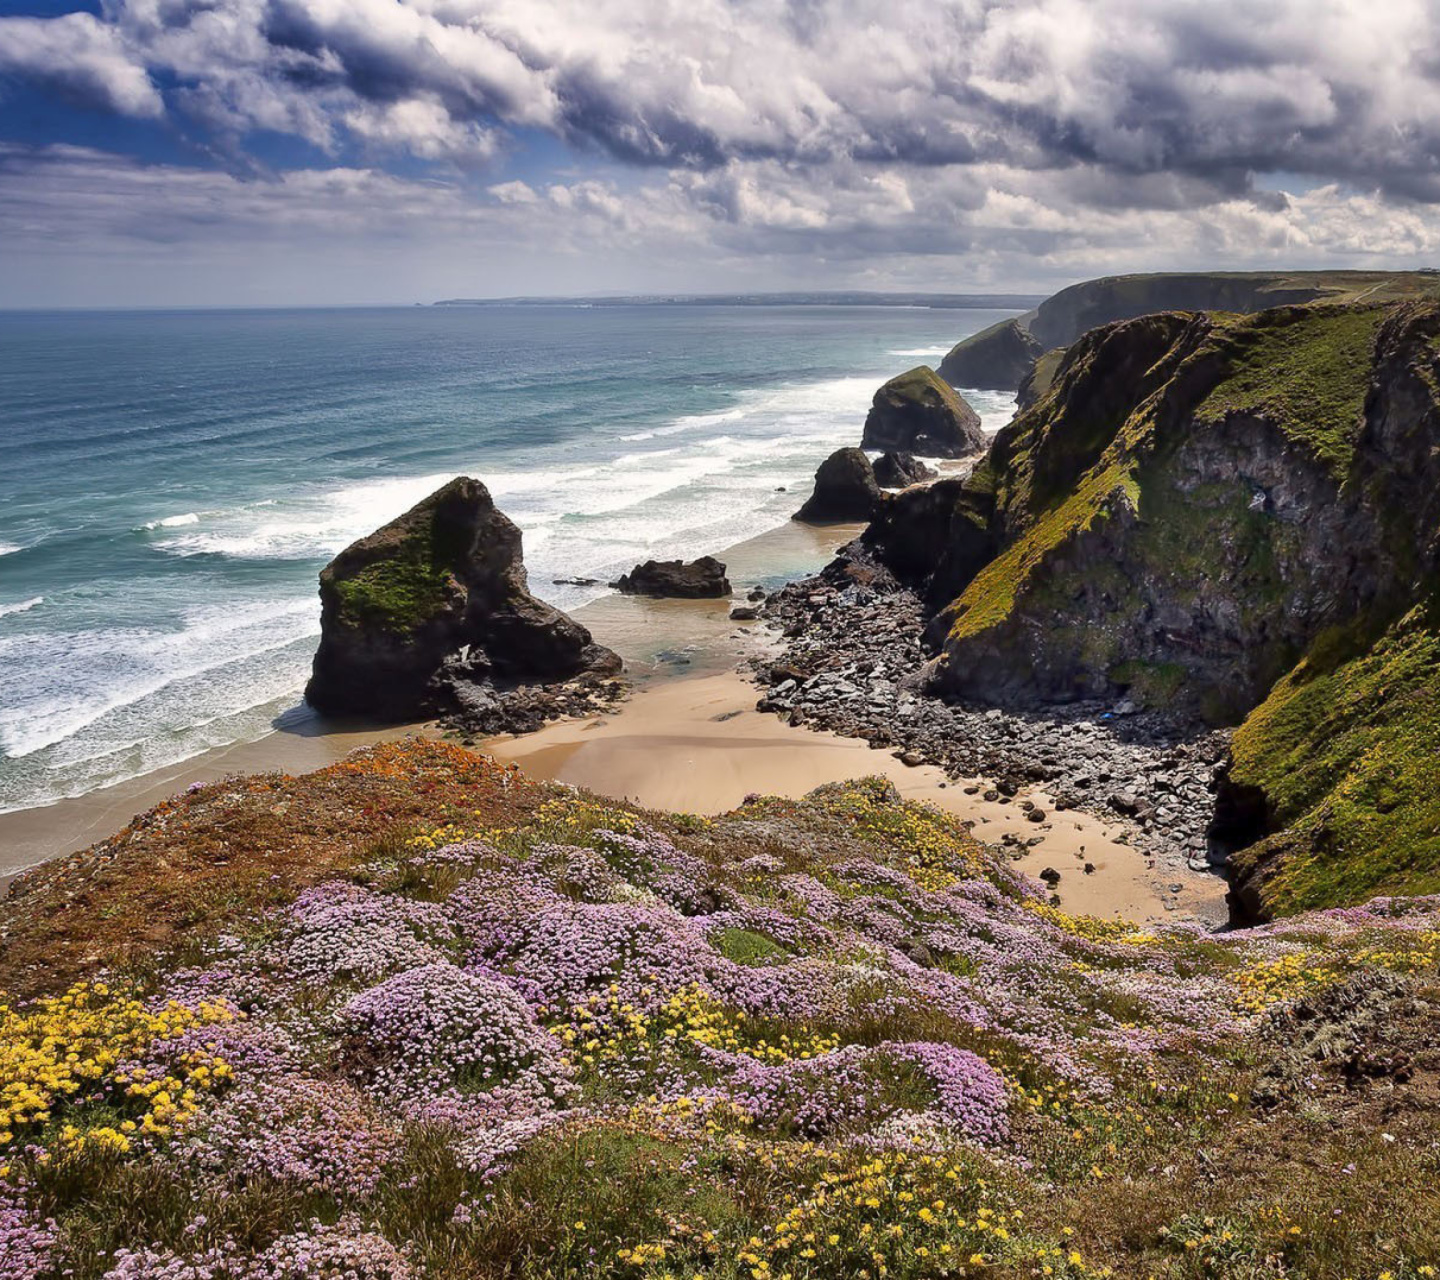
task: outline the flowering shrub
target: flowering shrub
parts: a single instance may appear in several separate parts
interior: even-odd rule
[[[512,987],[483,975],[440,963],[409,970],[350,999],[341,1013],[346,1029],[373,1053],[375,1085],[398,1096],[417,1096],[452,1085],[469,1094],[505,1087],[511,1093],[533,1096],[562,1094],[568,1089],[569,1073],[556,1040],[539,1025],[532,1010]]]
[[[1421,993],[1436,975],[1440,899],[1386,900],[1222,936],[1069,915],[944,814],[902,803],[884,782],[824,788],[807,802],[756,799],[731,816],[682,823],[538,788],[500,824],[465,802],[470,787],[531,788],[448,747],[411,775],[399,749],[368,756],[362,775],[445,795],[427,820],[356,854],[348,873],[264,902],[185,951],[185,968],[158,963],[144,991],[96,982],[27,1005],[0,1005],[0,1276],[100,1280],[391,1280],[482,1275],[920,1280],[963,1275],[1091,1277],[1108,1275],[1328,1274],[1343,1245],[1347,1274],[1427,1275],[1434,1264],[1424,1194],[1413,1183],[1439,1133],[1398,1104],[1347,1129],[1371,1078],[1384,1099],[1426,1065],[1427,1023],[1393,1053],[1364,1046],[1365,1035],[1426,1015]],[[1345,1072],[1342,1108],[1304,1141],[1342,1147],[1305,1165],[1307,1180],[1375,1166],[1376,1203],[1412,1199],[1365,1243],[1359,1223],[1300,1224],[1318,1192],[1298,1182],[1285,1212],[1235,1196],[1222,1213],[1191,1202],[1224,1192],[1208,1152],[1256,1131],[1244,1118],[1298,1081],[1309,1117],[1328,1069]],[[1287,1008],[1308,1027],[1328,999],[1354,1023],[1316,1041],[1318,1058],[1271,1063]],[[1377,968],[1354,991],[1393,1004],[1354,1013],[1349,976]],[[1123,1228],[1105,1236],[1093,1222],[1121,1204]],[[358,776],[349,764],[323,774],[327,787]]]

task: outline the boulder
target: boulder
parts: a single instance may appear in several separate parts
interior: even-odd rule
[[[883,454],[873,465],[874,475],[877,483],[882,489],[901,489],[935,478],[938,473],[910,453],[891,451]]]
[[[818,468],[813,492],[793,518],[806,523],[833,523],[869,520],[882,495],[870,461],[860,448],[848,447],[835,451]]]
[[[621,593],[671,598],[719,598],[731,595],[731,586],[726,575],[726,564],[706,555],[688,564],[680,560],[666,561],[651,560],[640,564],[613,584]]]
[[[617,673],[622,663],[614,653],[594,643],[588,629],[529,593],[519,529],[496,508],[485,486],[474,478],[458,477],[393,521],[342,551],[320,572],[321,636],[305,697],[313,707],[327,715],[357,715],[403,720],[453,709],[449,676],[462,668],[466,679],[518,684],[568,679],[582,673]]]
[[[907,451],[928,456],[952,458],[964,457],[984,449],[986,441],[976,411],[928,366],[919,366],[885,383],[876,393],[864,427],[862,447],[890,451]]]
[[[961,341],[944,357],[938,372],[951,386],[979,389],[1015,391],[1045,349],[1019,319],[1009,319],[998,323]]]

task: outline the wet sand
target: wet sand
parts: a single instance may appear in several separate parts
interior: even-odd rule
[[[973,823],[976,836],[992,844],[1011,834],[1023,841],[1044,837],[1017,861],[1032,876],[1049,867],[1059,871],[1061,903],[1070,911],[1150,922],[1194,916],[1216,925],[1224,920],[1224,883],[1216,876],[1149,867],[1142,853],[1121,840],[1125,828],[1080,811],[1054,812],[1044,792],[1027,793],[1049,815],[1042,824],[1028,821],[1018,802],[987,802],[931,766],[907,767],[888,750],[872,750],[864,741],[789,726],[754,709],[758,691],[734,669],[743,659],[776,648],[772,635],[758,624],[730,622],[729,612],[756,585],[771,589],[817,568],[861,526],[813,527],[792,523],[723,551],[735,596],[721,600],[658,600],[610,595],[574,611],[599,639],[620,653],[637,688],[631,698],[604,715],[550,725],[532,735],[488,740],[482,748],[538,778],[561,781],[653,808],[714,814],[735,807],[749,792],[799,797],[823,783],[882,773],[908,798],[928,802]],[[312,717],[293,728],[210,752],[124,783],[43,807],[0,815],[0,886],[21,870],[96,842],[126,825],[132,817],[191,784],[249,772],[305,772],[332,763],[360,745],[437,729],[429,723],[381,729],[337,725]],[[543,597],[547,583],[536,580],[531,588]]]
[[[1009,833],[1023,841],[1042,836],[1040,844],[1026,849],[1016,865],[1033,876],[1050,867],[1061,873],[1058,891],[1064,908],[1074,912],[1146,922],[1171,921],[1193,916],[1215,925],[1224,920],[1224,882],[1214,875],[1152,870],[1141,852],[1122,840],[1125,828],[1081,811],[1054,812],[1044,791],[1023,792],[1011,802],[990,802],[964,791],[974,780],[949,781],[937,767],[907,767],[889,750],[874,750],[863,741],[786,725],[775,716],[755,711],[756,689],[739,673],[725,672],[653,684],[610,713],[590,719],[553,724],[529,736],[492,739],[481,745],[499,759],[515,763],[532,777],[563,782],[653,808],[707,814],[731,810],[750,792],[798,798],[822,783],[879,774],[891,779],[904,798],[927,802],[973,823],[977,838],[997,844]],[[1044,823],[1030,822],[1018,802],[1028,797],[1048,813]]]
[[[572,611],[603,642],[619,652],[638,687],[697,672],[726,670],[769,644],[758,628],[729,622],[729,612],[755,585],[772,589],[821,567],[838,546],[856,536],[863,525],[809,526],[791,522],[717,553],[726,563],[734,591],[732,598],[708,600],[658,600],[610,595]],[[120,830],[136,815],[191,785],[235,774],[278,771],[300,774],[335,762],[359,746],[419,732],[436,732],[432,723],[383,728],[361,727],[325,720],[308,712],[284,717],[289,725],[254,741],[215,749],[132,779],[73,798],[0,815],[0,893],[14,874],[52,858],[82,849]],[[536,578],[531,589],[543,599],[549,582]]]

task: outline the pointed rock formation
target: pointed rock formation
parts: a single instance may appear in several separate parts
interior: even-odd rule
[[[792,518],[797,521],[818,524],[863,521],[869,520],[882,496],[868,457],[860,448],[847,447],[833,452],[818,468],[813,492],[802,507]]]
[[[928,366],[919,366],[885,383],[876,393],[864,429],[861,447],[890,451],[906,451],[932,457],[959,458],[981,451],[986,442],[975,410]]]
[[[342,551],[320,574],[321,636],[305,698],[321,713],[407,719],[448,709],[450,699],[441,673],[463,665],[466,677],[512,684],[564,680],[586,672],[618,672],[621,662],[613,652],[593,643],[589,630],[529,593],[523,561],[520,530],[496,508],[483,483],[460,476],[393,521]]]

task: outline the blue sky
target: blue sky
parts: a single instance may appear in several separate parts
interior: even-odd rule
[[[1412,267],[1440,261],[1440,17],[1428,0],[1271,0],[793,0],[107,0],[102,4],[0,0],[0,306],[422,302],[439,296],[765,288],[1043,289],[1107,271],[1213,267]]]

